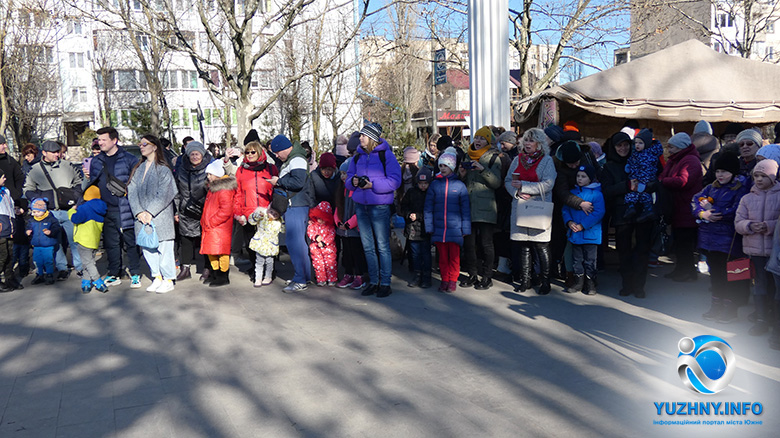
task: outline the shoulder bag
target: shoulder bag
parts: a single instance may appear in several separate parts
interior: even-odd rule
[[[50,184],[54,193],[54,208],[61,210],[67,210],[77,204],[77,203],[81,196],[80,190],[69,187],[56,187],[51,178],[43,162],[40,163],[40,164],[45,176]]]
[[[545,194],[543,189],[541,195],[541,201],[516,199],[516,211],[515,226],[541,230],[546,230],[551,227],[553,211],[553,202],[544,201]]]

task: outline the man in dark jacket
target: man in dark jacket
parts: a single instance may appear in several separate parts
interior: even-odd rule
[[[90,164],[90,183],[97,182],[101,194],[101,198],[108,206],[103,231],[104,246],[108,257],[108,274],[104,280],[106,285],[113,286],[121,284],[120,277],[123,271],[122,264],[122,246],[127,253],[129,267],[131,275],[131,288],[140,288],[140,252],[135,242],[134,219],[126,194],[126,187],[132,170],[138,162],[138,158],[118,146],[118,132],[112,127],[102,127],[97,132],[101,153],[93,158]],[[125,185],[125,194],[119,197],[108,188],[110,180],[117,180]],[[114,186],[119,184],[110,184]]]
[[[16,201],[22,197],[22,189],[24,182],[24,173],[19,162],[14,158],[8,154],[8,145],[6,139],[3,135],[0,135],[0,170],[2,170],[6,177],[5,187],[9,189],[13,200]]]

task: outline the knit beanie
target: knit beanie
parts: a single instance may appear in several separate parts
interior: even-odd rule
[[[84,191],[83,196],[84,200],[87,201],[94,199],[99,199],[100,197],[100,190],[98,186],[93,184],[94,185],[91,185]]]
[[[696,123],[695,128],[694,126],[693,134],[702,133],[706,133],[712,135],[713,131],[711,126],[710,123],[704,120],[700,120],[700,121]]]
[[[451,137],[447,135],[444,135],[437,140],[437,148],[439,151],[443,151],[448,148],[453,146],[453,141]]]
[[[203,156],[207,155],[206,154],[206,150],[204,146],[201,142],[195,141],[190,141],[186,146],[185,150],[187,154],[188,155],[193,152],[198,152]]]
[[[440,165],[444,165],[448,167],[453,171],[455,171],[457,164],[457,153],[453,147],[449,147],[440,155],[438,161]]]
[[[273,138],[271,142],[271,150],[275,153],[277,153],[287,149],[293,147],[292,142],[285,136],[280,134]]]
[[[403,150],[403,159],[404,163],[413,164],[417,164],[419,160],[420,156],[420,151],[413,147],[408,147]]]
[[[257,141],[258,142],[260,141],[259,136],[256,130],[255,129],[251,129],[247,134],[244,139],[243,141],[243,145],[245,146],[249,143],[253,141]]]
[[[594,167],[590,165],[582,165],[578,167],[578,172],[583,172],[587,174],[589,178],[591,183],[595,182],[596,180],[596,171]]]
[[[590,149],[594,156],[597,160],[601,158],[604,154],[601,145],[597,142],[593,141],[588,143]]]
[[[361,129],[360,134],[365,135],[373,140],[378,143],[380,142],[380,138],[382,133],[382,127],[377,123],[372,123],[366,125]]]
[[[738,144],[745,140],[751,140],[759,149],[763,145],[763,141],[760,133],[753,129],[745,129],[738,134],[736,140]]]
[[[347,159],[340,165],[339,170],[341,172],[348,172],[350,163],[351,163],[352,158],[351,157]]]
[[[351,135],[348,141],[347,145],[347,149],[349,153],[355,153],[355,152],[360,145],[360,132],[358,131],[354,131]]]
[[[560,141],[562,137],[564,132],[562,128],[556,125],[551,125],[544,129],[545,134],[548,136],[553,143]]]
[[[691,145],[691,139],[687,133],[681,132],[683,133],[678,133],[673,136],[669,139],[667,143],[672,146],[676,147],[680,149],[685,149]]]
[[[474,137],[479,136],[483,137],[487,140],[489,144],[491,144],[495,143],[495,138],[493,134],[491,129],[487,126],[483,126],[477,130],[474,134]]]
[[[739,159],[737,155],[732,153],[727,152],[719,155],[717,159],[714,164],[714,170],[724,170],[729,172],[735,176],[740,174],[740,164]]]
[[[34,198],[30,204],[30,208],[31,210],[40,211],[47,211],[48,199],[46,198]],[[38,202],[42,202],[44,203],[44,207],[43,208],[37,207],[36,206],[37,201]]]
[[[772,159],[765,159],[758,162],[752,171],[754,175],[756,172],[760,172],[764,174],[773,180],[776,180],[777,175],[779,167],[778,162]]]
[[[581,150],[579,145],[574,141],[569,140],[562,144],[558,149],[556,156],[561,162],[566,163],[574,163],[581,159]]]
[[[319,169],[328,168],[337,168],[337,162],[335,156],[331,153],[327,152],[320,155],[319,162]]]
[[[220,178],[225,175],[223,164],[221,160],[213,160],[206,168],[206,173],[214,175]]]
[[[505,142],[511,143],[512,144],[516,144],[517,142],[517,136],[515,132],[513,131],[505,131],[505,132],[499,135],[497,139],[497,143],[499,144]]]
[[[776,144],[769,144],[764,146],[763,146],[757,151],[756,156],[760,156],[766,159],[770,159],[775,161],[780,164],[780,145]]]
[[[646,128],[641,130],[640,130],[638,134],[636,135],[635,139],[640,139],[644,142],[645,148],[649,148],[652,144],[653,138],[653,134],[652,130]]]
[[[419,181],[429,182],[431,181],[433,177],[433,172],[431,168],[423,166],[418,172],[416,176],[416,180]]]

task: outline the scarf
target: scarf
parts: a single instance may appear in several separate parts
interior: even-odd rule
[[[479,160],[490,148],[490,144],[489,144],[482,148],[477,150],[473,149],[474,145],[472,144],[468,149],[468,155],[471,159],[473,161],[479,161]]]
[[[41,221],[45,219],[49,216],[49,211],[47,210],[44,214],[44,215],[37,217],[39,216],[33,216],[33,218],[37,221]]]
[[[523,168],[527,170],[534,166],[544,155],[543,151],[541,149],[537,149],[534,153],[530,154],[526,154],[525,152],[521,152],[518,156],[518,160],[520,164]]]
[[[259,160],[253,162],[243,161],[241,166],[245,169],[253,171],[261,171],[265,169],[266,168],[266,164],[265,160],[261,161],[258,159]]]

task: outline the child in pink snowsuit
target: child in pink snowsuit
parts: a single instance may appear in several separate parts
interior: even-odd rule
[[[309,213],[309,223],[307,229],[307,234],[311,242],[309,246],[312,263],[315,270],[316,281],[319,286],[335,286],[337,279],[337,266],[336,261],[337,255],[335,241],[335,225],[332,210],[330,203],[324,201],[319,203],[316,207],[311,209]]]

